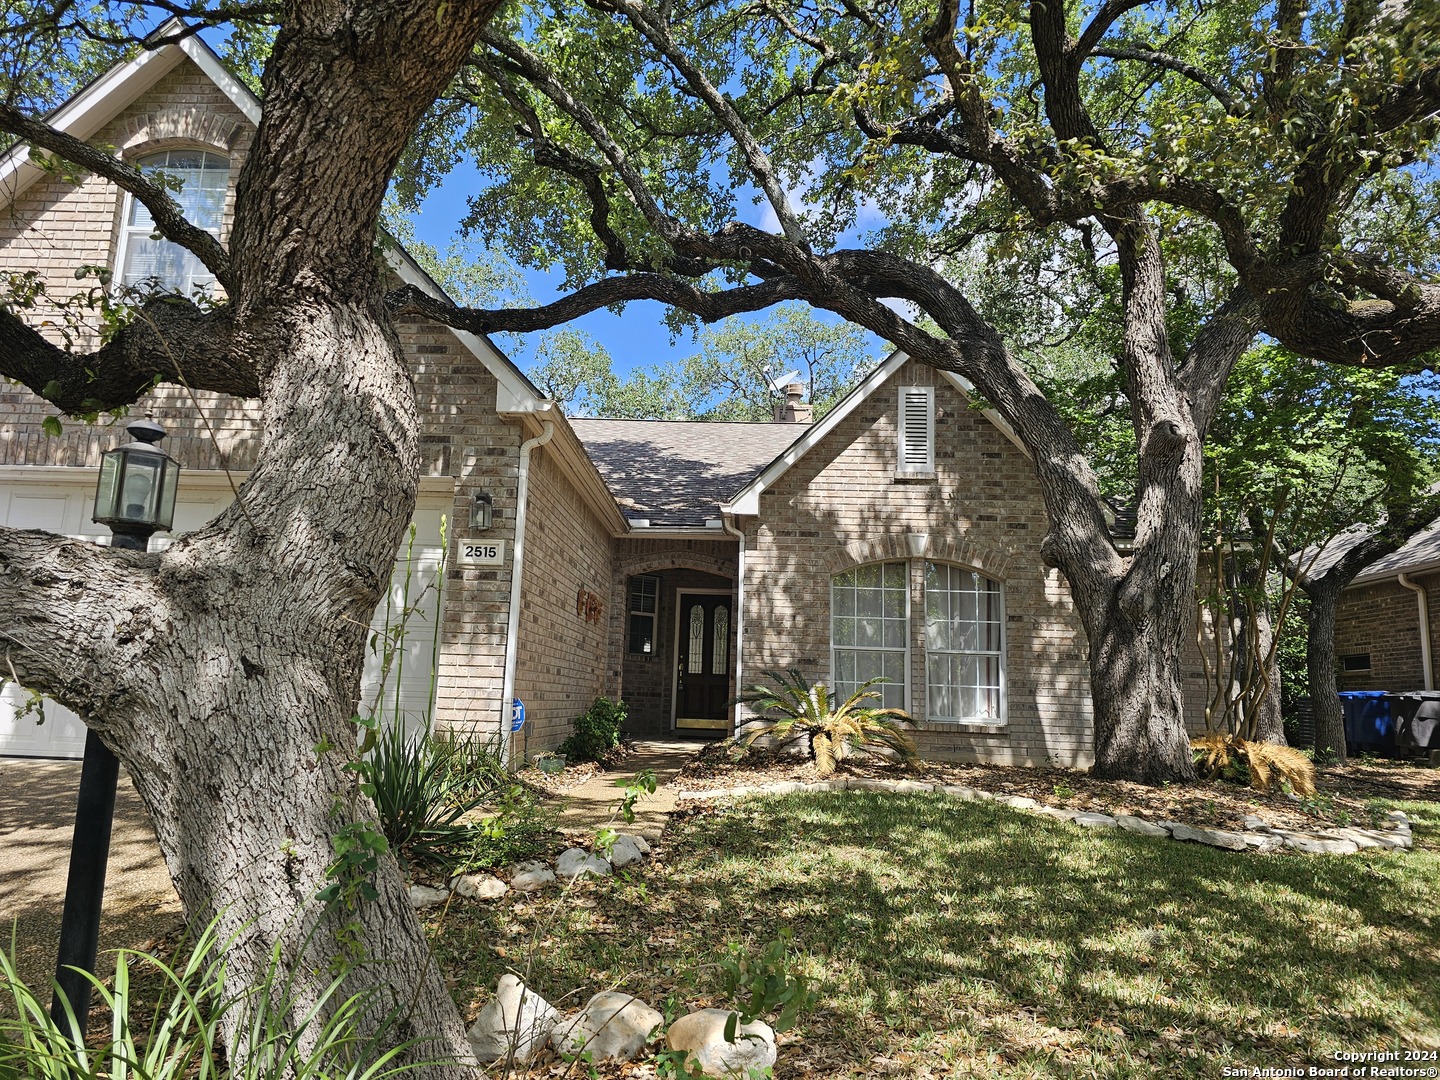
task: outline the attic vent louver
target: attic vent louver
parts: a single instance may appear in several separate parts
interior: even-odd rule
[[[934,476],[934,386],[904,386],[899,390],[898,445],[896,476],[905,478],[930,477]]]

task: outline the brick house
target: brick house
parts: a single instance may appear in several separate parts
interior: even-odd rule
[[[1414,536],[1403,548],[1365,568],[1342,593],[1336,620],[1335,650],[1338,663],[1337,680],[1339,690],[1383,690],[1399,692],[1435,689],[1433,642],[1440,628],[1434,605],[1440,602],[1440,519]]]
[[[923,754],[1022,763],[1088,764],[1091,734],[1085,637],[1064,580],[1039,557],[1046,516],[1032,463],[999,416],[971,407],[963,381],[893,355],[818,423],[796,395],[765,425],[567,419],[487,340],[414,319],[399,327],[419,393],[427,457],[412,539],[400,553],[390,595],[375,616],[380,629],[410,612],[402,647],[387,671],[372,657],[361,707],[442,729],[509,740],[516,756],[556,746],[595,695],[625,698],[635,735],[733,729],[736,687],[757,680],[764,669],[793,667],[843,686],[883,673],[885,701],[911,711]],[[51,122],[139,164],[182,176],[191,220],[227,235],[235,178],[259,115],[259,103],[200,40],[161,47],[109,72],[52,115]],[[106,182],[38,169],[19,146],[0,160],[0,274],[39,272],[54,298],[75,293],[77,266],[106,265],[124,282],[156,277],[177,288],[204,287],[204,272],[180,250],[152,238],[144,211]],[[99,453],[121,439],[118,429],[68,423],[58,438],[41,431],[50,408],[24,388],[6,386],[0,394],[0,522],[105,541],[105,530],[89,521]],[[165,448],[184,464],[175,531],[196,527],[227,504],[252,463],[255,410],[241,402],[164,387],[139,405],[172,432]],[[84,736],[79,720],[53,705],[43,726],[22,715],[19,689],[8,686],[0,706],[0,754],[78,756]],[[384,254],[396,279],[438,292],[414,261],[392,245]],[[524,701],[527,719],[521,734],[508,737],[512,699]],[[94,328],[80,320],[71,331],[80,347],[94,344]]]

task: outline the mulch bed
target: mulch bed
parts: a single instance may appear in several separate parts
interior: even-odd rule
[[[996,794],[1026,796],[1050,806],[1083,811],[1132,814],[1152,820],[1168,819],[1199,826],[1239,829],[1244,816],[1256,815],[1272,827],[1297,828],[1348,824],[1363,827],[1370,823],[1369,799],[1440,802],[1440,770],[1400,762],[1368,759],[1339,767],[1317,768],[1317,798],[1303,801],[1281,792],[1263,793],[1223,781],[1191,785],[1155,787],[1134,783],[1093,779],[1083,772],[1072,769],[924,761],[913,771],[872,755],[856,755],[843,762],[835,776],[887,779],[907,778],[982,789]],[[670,783],[681,791],[756,785],[782,781],[815,782],[818,778],[813,762],[795,755],[752,749],[737,764],[729,761],[730,746],[719,744],[707,748]]]

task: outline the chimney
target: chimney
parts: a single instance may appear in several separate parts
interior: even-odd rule
[[[773,422],[787,424],[810,424],[813,419],[813,410],[809,404],[804,403],[804,385],[797,382],[785,386],[785,403],[775,406]]]

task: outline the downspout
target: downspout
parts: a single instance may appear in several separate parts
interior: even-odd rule
[[[737,561],[735,639],[735,668],[737,697],[743,688],[742,668],[745,625],[745,568],[746,540],[744,532],[733,525],[733,516],[722,510],[722,526],[725,532],[738,538],[739,546]],[[739,730],[744,706],[737,701],[735,708],[732,735]]]
[[[1417,601],[1424,690],[1434,690],[1434,680],[1428,604],[1428,596],[1425,588],[1409,579],[1407,573],[1401,571],[1397,578],[1398,583],[1403,587],[1416,593]]]
[[[545,420],[541,434],[522,443],[519,450],[516,511],[512,546],[511,583],[507,627],[505,663],[500,704],[500,722],[505,750],[504,763],[508,769],[512,764],[514,735],[510,730],[512,701],[514,697],[515,676],[518,654],[518,636],[526,520],[528,507],[528,480],[531,450],[549,442],[554,432],[554,422]]]

